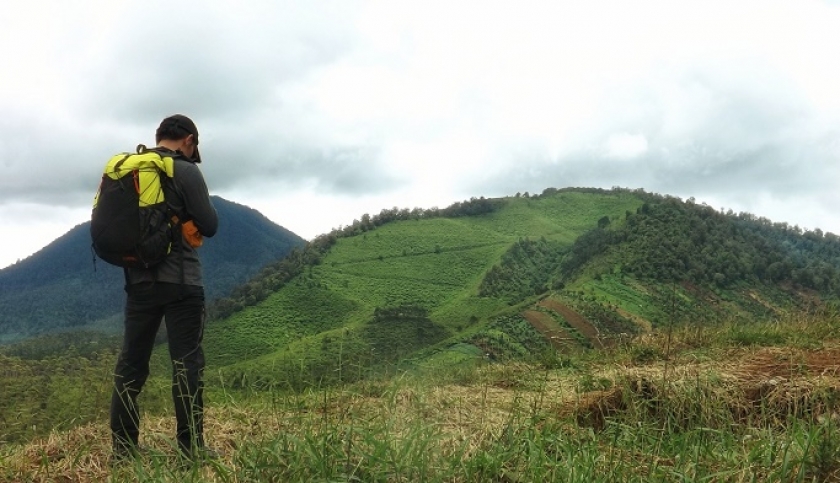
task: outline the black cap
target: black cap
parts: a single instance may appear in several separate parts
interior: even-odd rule
[[[161,123],[157,131],[158,142],[159,142],[161,133],[165,131],[179,130],[188,135],[193,135],[195,147],[192,159],[195,163],[200,163],[201,160],[198,148],[199,139],[197,127],[193,121],[187,116],[180,114],[175,114],[164,119]]]

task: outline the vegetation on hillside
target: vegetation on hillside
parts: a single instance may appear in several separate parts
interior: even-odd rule
[[[211,323],[205,340],[211,372],[240,386],[256,382],[263,387],[303,387],[353,380],[367,373],[370,367],[394,364],[391,352],[381,350],[371,338],[377,311],[409,306],[426,310],[428,322],[423,332],[398,329],[409,325],[395,323],[387,329],[396,330],[391,346],[403,357],[431,345],[467,343],[456,341],[462,331],[475,329],[520,301],[500,293],[480,295],[480,287],[488,272],[513,246],[536,234],[536,251],[549,253],[567,246],[607,213],[616,219],[627,210],[636,208],[642,202],[631,193],[585,193],[566,189],[546,195],[492,200],[474,199],[443,210],[389,210],[379,217],[364,217],[354,225],[317,238],[305,248],[263,270],[259,275],[211,308],[217,320]],[[512,270],[547,279],[542,266],[545,259]],[[530,280],[509,290],[519,298],[535,291]],[[336,371],[337,355],[356,366],[354,372]],[[319,294],[320,302],[310,303],[307,294]],[[447,343],[442,336],[457,338]]]
[[[500,243],[508,244],[522,236],[551,237],[553,242],[571,243],[576,237],[575,231],[564,232],[559,228],[565,224],[573,225],[576,230],[585,229],[610,210],[617,217],[624,209],[641,205],[634,195],[624,191],[613,192],[599,189],[570,189],[548,189],[541,195],[494,199],[476,198],[456,203],[444,209],[396,208],[383,210],[377,215],[364,215],[350,224],[315,238],[300,251],[294,251],[287,257],[266,266],[253,278],[213,305],[210,311],[213,319],[224,319],[246,307],[256,305],[297,276],[311,272],[313,267],[321,266],[329,252],[332,265],[343,264],[436,254],[446,251],[462,251]],[[451,232],[470,225],[439,225],[440,231],[416,237],[431,241],[423,245],[410,238],[424,227],[408,228],[407,239],[393,240],[390,249],[368,240],[378,228],[397,222],[467,218],[480,229],[461,233]],[[367,253],[346,256],[332,252],[332,247],[341,239],[363,240],[352,243],[353,249]],[[492,216],[503,211],[510,212],[506,215]],[[446,271],[439,271],[439,276],[446,276]]]
[[[542,237],[537,240],[531,240],[527,238],[518,240],[502,257],[501,262],[490,269],[483,278],[479,290],[479,296],[507,298],[510,304],[521,302],[530,296],[542,294],[549,290],[549,282],[558,277],[557,270],[563,257],[568,248],[562,244],[555,241],[551,242]],[[562,286],[555,286],[552,288],[562,288]]]
[[[807,231],[743,214],[723,213],[694,202],[618,188],[611,190],[567,189],[493,200],[473,199],[442,210],[385,210],[319,237],[263,269],[253,278],[210,306],[213,319],[205,332],[208,400],[228,416],[252,422],[256,413],[278,422],[297,414],[299,426],[284,439],[237,438],[235,455],[200,476],[225,480],[258,479],[271,474],[284,481],[329,479],[460,481],[601,478],[586,469],[602,454],[613,454],[607,475],[632,480],[681,478],[805,480],[811,475],[835,470],[811,464],[822,457],[799,443],[807,440],[830,452],[832,443],[810,415],[824,416],[835,386],[815,384],[807,396],[796,392],[800,386],[783,386],[811,411],[767,412],[744,395],[752,382],[725,368],[669,379],[679,365],[719,361],[751,346],[794,347],[790,371],[811,352],[833,355],[837,314],[829,300],[836,298],[840,257],[836,235]],[[60,339],[43,339],[43,345],[11,345],[0,354],[11,371],[0,382],[18,394],[14,400],[0,401],[0,421],[11,422],[0,441],[21,442],[50,430],[104,420],[104,404],[91,407],[90,394],[108,394],[115,352],[97,344],[62,344]],[[420,426],[424,418],[457,407],[457,400],[425,402],[416,395],[437,388],[444,393],[505,392],[511,399],[497,407],[482,406],[485,419],[504,412],[504,424],[468,429],[482,438],[475,446],[441,429],[452,421]],[[162,414],[170,407],[166,350],[159,346],[153,359],[153,375],[140,401],[151,416]],[[171,479],[165,457],[137,470],[144,479]],[[775,448],[753,440],[748,450],[721,436],[730,427],[738,437],[775,438]],[[310,417],[339,418],[340,425],[305,434]],[[677,457],[686,447],[710,454],[695,465]],[[787,424],[779,433],[760,432],[781,419]],[[399,464],[416,451],[415,471]],[[398,427],[396,411],[416,411]],[[587,448],[586,458],[567,452],[573,447]],[[328,460],[344,462],[327,468],[318,465]],[[767,387],[761,398],[780,396]],[[760,459],[770,470],[753,471]],[[753,467],[734,462],[740,457],[753,462]],[[743,406],[755,413],[745,421]],[[61,393],[63,387],[88,388]],[[707,401],[707,411],[693,402]],[[772,452],[784,445],[785,456]],[[50,373],[55,364],[68,368]]]
[[[308,268],[320,264],[324,256],[339,238],[347,238],[362,235],[381,226],[397,221],[474,216],[490,213],[496,210],[504,204],[504,199],[488,199],[481,197],[455,203],[446,208],[414,209],[402,208],[383,209],[378,215],[365,214],[346,226],[337,228],[312,240],[299,251],[292,251],[288,256],[267,265],[255,276],[232,291],[230,295],[215,302],[210,311],[212,319],[223,319],[249,306],[255,305],[282,287],[292,279],[301,274]]]
[[[711,327],[687,326],[653,332],[635,340],[598,351],[556,352],[539,362],[484,363],[476,366],[428,365],[396,378],[370,379],[333,388],[316,388],[300,393],[277,392],[244,394],[230,389],[216,393],[209,406],[206,425],[208,440],[225,455],[202,466],[184,465],[174,455],[171,415],[147,412],[141,443],[148,449],[138,461],[114,466],[108,464],[110,442],[105,423],[88,424],[21,445],[6,446],[0,452],[0,481],[147,481],[151,482],[248,481],[392,481],[463,482],[481,481],[656,482],[661,481],[792,482],[835,481],[840,474],[840,444],[836,418],[839,390],[840,329],[837,312],[823,311],[774,323],[724,324]]]
[[[562,265],[564,279],[570,280],[579,269],[597,255],[609,253],[620,271],[636,278],[660,282],[685,281],[700,285],[730,288],[748,284],[788,284],[793,287],[812,290],[832,297],[840,291],[840,236],[818,230],[807,231],[747,214],[721,213],[708,206],[671,198],[648,195],[647,200],[635,213],[626,213],[626,222],[615,226],[600,226],[578,238]]]

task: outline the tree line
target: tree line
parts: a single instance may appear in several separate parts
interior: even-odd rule
[[[521,238],[509,248],[507,252],[503,255],[500,263],[495,265],[486,273],[479,286],[479,296],[505,298],[512,305],[534,295],[548,291],[550,282],[557,276],[557,270],[567,249],[558,242],[551,242],[542,237],[537,240],[531,240],[527,238]]]
[[[745,213],[722,212],[706,205],[667,196],[644,194],[645,203],[634,213],[626,212],[625,222],[616,226],[600,225],[577,239],[561,266],[563,276],[568,279],[595,256],[609,252],[619,261],[622,271],[641,279],[651,279],[663,282],[688,280],[700,284],[728,288],[747,283],[788,284],[796,288],[813,290],[835,297],[840,287],[840,237],[820,230],[807,231],[784,223],[777,223]]]

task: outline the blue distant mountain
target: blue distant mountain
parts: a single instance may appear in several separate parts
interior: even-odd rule
[[[94,266],[89,230],[89,221],[75,227],[32,256],[0,271],[0,341],[11,341],[59,329],[67,329],[90,324],[121,313],[125,299],[123,271],[98,259]],[[206,291],[209,300],[225,295],[230,289],[244,282],[266,264],[281,258],[294,248],[303,246],[306,242],[301,237],[274,223],[254,209],[214,196],[213,201],[219,215],[220,223],[217,235],[206,241],[200,252],[204,268]],[[116,322],[111,321],[115,328],[119,328]]]

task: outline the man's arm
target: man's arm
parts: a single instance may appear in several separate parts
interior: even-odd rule
[[[218,218],[216,210],[211,201],[205,181],[198,167],[192,162],[184,161],[176,164],[175,179],[185,204],[185,209],[203,236],[211,237],[216,233],[218,226]]]

